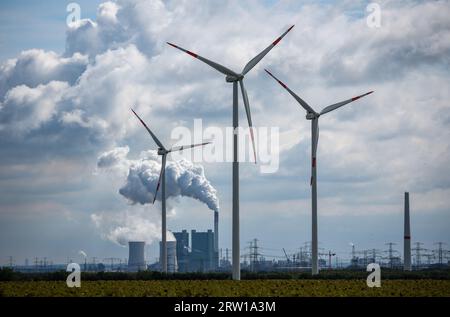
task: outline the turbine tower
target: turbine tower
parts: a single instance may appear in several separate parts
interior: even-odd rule
[[[233,140],[233,161],[232,184],[232,263],[232,275],[234,280],[240,280],[240,251],[239,224],[239,173],[238,150],[238,83],[240,87],[242,95],[250,132],[252,142],[255,164],[256,162],[256,154],[250,108],[248,97],[243,81],[246,74],[257,65],[262,58],[274,47],[281,41],[281,39],[295,26],[293,25],[264,50],[248,62],[240,73],[235,72],[226,67],[205,58],[197,54],[180,47],[174,44],[167,42],[171,46],[178,49],[203,62],[226,76],[226,82],[233,83],[233,129],[234,133]]]
[[[320,116],[361,98],[374,92],[372,91],[365,94],[354,97],[350,99],[327,106],[322,111],[318,113],[303,100],[291,90],[282,82],[275,77],[272,73],[267,70],[265,71],[292,95],[297,101],[307,112],[306,117],[307,120],[311,120],[311,135],[312,139],[311,146],[312,146],[311,153],[311,160],[312,164],[311,169],[311,179],[310,183],[312,196],[312,274],[314,275],[318,274],[318,228],[317,219],[317,179],[316,175],[317,163],[316,157],[319,135],[319,128],[318,121]]]
[[[161,260],[162,272],[167,273],[167,255],[166,218],[165,183],[165,174],[166,158],[169,153],[176,151],[180,151],[198,146],[202,146],[211,143],[209,142],[199,144],[195,144],[184,146],[179,146],[173,147],[167,150],[163,145],[153,133],[146,124],[136,113],[133,109],[131,109],[134,114],[144,126],[154,141],[158,146],[158,155],[162,156],[162,162],[160,174],[157,185],[155,193],[153,199],[153,204],[155,202],[159,188],[162,182],[161,196],[162,210],[162,249]]]
[[[409,193],[405,191],[404,198],[404,270],[407,271],[411,271],[411,242],[410,221],[409,199]]]

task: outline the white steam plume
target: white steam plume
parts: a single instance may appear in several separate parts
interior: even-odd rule
[[[145,241],[148,245],[159,240],[161,236],[160,218],[155,214],[150,213],[144,208],[133,208],[133,211],[127,210],[123,212],[112,213],[110,212],[103,212],[92,214],[91,219],[96,227],[102,232],[103,238],[111,241],[126,247],[129,241]],[[176,240],[170,231],[167,231],[167,240],[170,241]]]
[[[137,160],[130,160],[126,158],[129,151],[129,147],[120,147],[104,153],[98,159],[97,168],[107,170],[116,169],[123,172],[126,168],[128,172],[125,184],[119,189],[119,193],[125,197],[132,203],[146,204],[152,202],[157,184],[161,167],[160,160],[155,151],[147,151],[141,153],[141,158]],[[178,161],[168,161],[166,167],[165,175],[166,179],[166,198],[182,196],[194,198],[204,203],[213,211],[219,211],[219,205],[216,190],[205,177],[204,170],[201,165],[182,159]],[[161,190],[158,191],[157,200],[161,201]]]

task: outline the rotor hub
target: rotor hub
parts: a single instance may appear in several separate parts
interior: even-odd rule
[[[236,82],[242,80],[244,77],[244,75],[234,76],[227,75],[226,78],[226,82],[233,83],[231,82]]]

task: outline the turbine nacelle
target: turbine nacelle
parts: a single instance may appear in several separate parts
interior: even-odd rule
[[[317,118],[321,115],[320,114],[309,112],[306,115],[306,119],[308,120],[312,120]]]
[[[162,148],[158,148],[158,152],[157,150],[158,155],[164,155],[168,153],[168,151]]]
[[[234,76],[228,75],[226,77],[226,82],[231,83],[239,81],[243,79],[244,78],[244,74],[243,76],[242,74],[238,76]]]

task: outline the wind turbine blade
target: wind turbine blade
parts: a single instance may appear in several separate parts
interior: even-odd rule
[[[137,117],[147,130],[155,142],[160,148],[165,149],[161,142],[158,139],[152,132],[145,123],[136,113],[133,109],[131,109],[132,111],[135,115]]]
[[[155,201],[157,196],[158,191],[160,187],[163,173],[165,173],[166,158],[166,154],[165,153],[162,157],[162,162],[161,169],[157,185],[156,190],[154,196],[153,203],[152,201],[153,205]]]
[[[369,92],[352,98],[326,107],[321,111],[321,115],[332,111],[347,104],[357,100],[374,92],[372,91]]]
[[[244,86],[243,80],[240,80],[239,82],[241,89],[242,94],[247,117],[249,126],[251,139],[252,143],[253,150],[255,163],[256,165],[256,154],[255,143],[254,138],[252,121],[251,117],[251,113],[249,104],[248,97],[246,90]]]
[[[316,113],[308,104],[291,90],[281,81],[277,78],[269,71],[266,69],[264,70],[274,79],[284,88],[290,93],[305,110],[309,113]]]
[[[253,67],[257,65],[262,58],[274,47],[281,41],[281,39],[295,26],[293,25],[279,37],[271,44],[265,49],[251,60],[250,60],[244,68],[242,72],[242,76],[248,73]]]
[[[234,76],[232,77],[237,77],[240,76],[233,71],[229,69],[224,66],[212,61],[205,58],[197,54],[182,48],[174,44],[167,42],[167,44],[184,52],[192,56],[193,57],[198,59],[207,64],[218,71],[225,75]]]
[[[206,143],[195,144],[172,147],[168,152],[180,151],[191,148],[199,146],[203,146],[209,144],[211,144],[211,142],[204,142]]]

